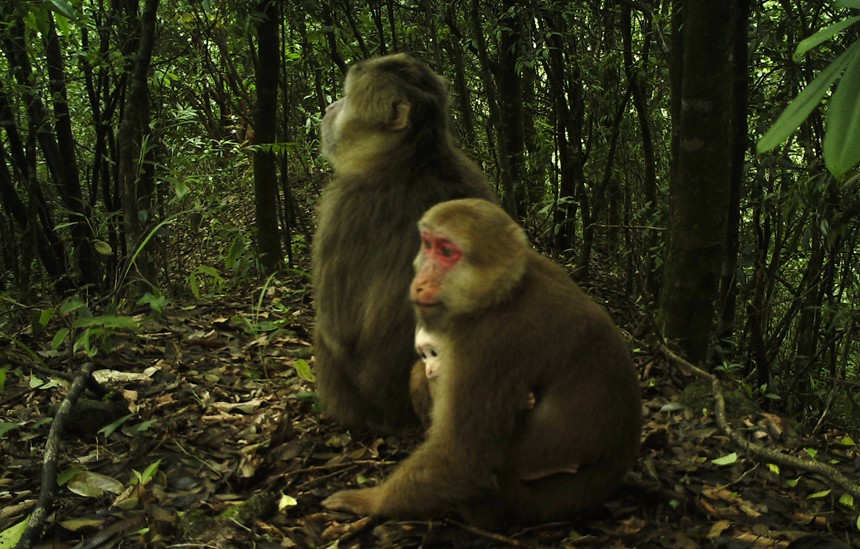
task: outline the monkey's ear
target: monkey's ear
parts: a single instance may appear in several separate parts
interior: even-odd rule
[[[392,106],[394,107],[393,118],[388,127],[393,131],[399,131],[405,129],[409,123],[409,116],[411,109],[411,103],[404,101],[398,101]]]

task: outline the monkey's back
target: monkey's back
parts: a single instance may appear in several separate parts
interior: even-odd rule
[[[312,255],[317,321],[315,332],[316,367],[320,397],[328,412],[345,424],[365,424],[385,429],[416,421],[409,397],[409,370],[415,359],[413,341],[415,320],[407,293],[413,272],[411,263],[421,244],[415,227],[423,212],[438,202],[463,197],[495,199],[485,178],[475,164],[455,149],[447,149],[436,162],[408,157],[394,158],[381,170],[354,177],[335,176],[324,192],[319,204],[319,222]]]
[[[477,505],[468,505],[463,511],[470,520],[486,524],[510,521],[533,523],[562,519],[608,498],[619,485],[637,457],[641,427],[641,400],[638,379],[626,344],[605,309],[584,294],[561,267],[536,252],[529,252],[526,276],[511,301],[484,315],[466,336],[476,341],[484,336],[490,343],[481,347],[482,356],[470,354],[471,363],[463,363],[458,355],[456,367],[467,370],[465,377],[483,369],[484,382],[507,396],[493,401],[498,411],[483,414],[496,420],[499,414],[513,417],[508,434],[508,449],[500,472],[501,493]],[[515,410],[517,397],[533,390],[536,400],[533,410]],[[479,380],[459,378],[458,383],[469,385]],[[492,381],[486,379],[487,372],[493,372]]]

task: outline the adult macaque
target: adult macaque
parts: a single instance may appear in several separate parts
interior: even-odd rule
[[[363,426],[388,431],[416,423],[409,392],[410,367],[415,361],[413,341],[415,330],[414,313],[406,297],[412,273],[411,261],[419,241],[413,230],[416,222],[431,205],[454,198],[477,197],[494,200],[492,191],[478,167],[456,148],[449,124],[448,94],[445,81],[417,60],[403,53],[355,63],[347,74],[343,97],[329,106],[321,126],[323,152],[334,167],[334,176],[321,198],[312,258],[317,317],[314,338],[317,388],[326,414],[349,426]]]
[[[641,426],[639,383],[626,346],[605,310],[586,296],[561,267],[530,249],[523,230],[497,206],[482,200],[456,200],[432,207],[419,222],[423,248],[415,261],[417,273],[410,288],[419,323],[444,345],[427,438],[379,487],[338,492],[323,502],[328,508],[396,518],[425,518],[457,510],[470,522],[489,527],[560,520],[607,499],[618,487],[637,456]],[[522,399],[530,391],[536,396],[533,409],[523,410]]]

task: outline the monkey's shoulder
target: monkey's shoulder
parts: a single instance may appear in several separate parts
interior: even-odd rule
[[[572,345],[581,345],[585,342],[609,340],[611,345],[620,336],[617,328],[605,308],[590,297],[573,281],[565,269],[553,261],[537,252],[529,253],[527,268],[520,288],[521,296],[515,300],[519,310],[511,312],[522,320],[516,324],[537,327],[537,337],[549,341],[570,341]],[[550,347],[564,353],[563,347],[556,344]]]

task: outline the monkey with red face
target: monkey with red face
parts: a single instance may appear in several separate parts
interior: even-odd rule
[[[641,430],[641,410],[638,380],[625,343],[604,309],[588,298],[559,266],[529,248],[524,232],[502,209],[484,200],[466,199],[438,204],[425,213],[419,224],[422,248],[415,261],[416,273],[410,292],[420,325],[443,351],[430,404],[430,425],[425,442],[378,487],[336,493],[323,503],[329,508],[396,518],[426,518],[456,510],[471,522],[488,527],[559,520],[605,501],[617,489],[636,458]],[[427,390],[427,375],[416,376],[417,363],[413,370],[412,390]],[[524,410],[523,395],[534,394],[534,406]]]

